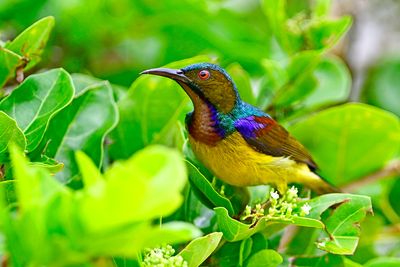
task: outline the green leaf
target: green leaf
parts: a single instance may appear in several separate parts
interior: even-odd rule
[[[75,154],[77,164],[79,168],[82,177],[83,183],[85,187],[98,186],[97,183],[104,187],[104,183],[102,175],[96,165],[94,165],[92,161],[86,154],[81,151],[77,151]]]
[[[118,120],[118,115],[116,105],[113,98],[112,90],[108,82],[100,82],[89,86],[85,89],[83,94],[76,96],[72,102],[52,119],[44,137],[39,147],[35,152],[35,155],[42,154],[51,157],[64,164],[65,168],[60,172],[55,175],[60,181],[69,182],[78,172],[74,156],[74,151],[81,150],[90,156],[97,166],[101,166],[103,155],[103,145],[105,137],[115,126]]]
[[[291,219],[280,219],[276,218],[270,219],[265,216],[259,219],[255,225],[247,224],[238,221],[230,217],[226,209],[222,207],[213,208],[216,212],[219,229],[224,234],[224,238],[231,242],[239,241],[247,238],[259,232],[263,232],[264,235],[268,236],[280,230],[289,224],[292,224],[300,226],[319,228],[321,229],[324,227],[323,223],[317,220],[312,218],[300,217],[294,217]]]
[[[154,226],[152,230],[146,237],[143,247],[146,248],[159,246],[165,244],[177,244],[189,241],[202,235],[201,231],[193,225],[185,222],[174,221],[170,222],[160,225]],[[132,243],[137,242],[134,235],[131,240]],[[140,233],[136,233],[136,236],[140,236]],[[127,254],[130,258],[132,254]]]
[[[223,196],[215,190],[213,186],[210,182],[200,171],[195,165],[188,161],[187,166],[189,174],[189,178],[192,185],[193,189],[197,190],[196,192],[203,201],[205,205],[209,206],[211,208],[220,206],[221,207],[225,207],[230,215],[235,213],[234,209],[230,200]]]
[[[314,73],[318,83],[314,91],[310,93],[306,99],[301,103],[309,109],[312,108],[317,108],[322,106],[329,105],[336,103],[342,102],[348,99],[350,93],[351,85],[351,77],[350,73],[348,69],[344,63],[340,58],[334,56],[330,56],[326,58],[323,58],[316,68]]]
[[[55,22],[54,23],[54,18],[50,16],[51,17],[46,17],[38,21],[32,25],[15,38],[12,42],[6,43],[5,48],[10,50],[21,56],[28,62],[25,70],[30,69],[40,61],[40,57],[43,51]]]
[[[74,90],[71,79],[68,73],[62,69],[56,69],[39,74],[31,75],[8,96],[0,102],[0,109],[16,120],[18,125],[25,134],[27,141],[27,150],[32,151],[37,147],[42,139],[45,132],[52,117],[69,104],[74,94]]]
[[[314,75],[314,71],[316,67],[320,61],[320,56],[318,52],[312,51],[304,51],[298,53],[292,57],[288,67],[287,66],[288,79],[287,83],[277,91],[274,97],[273,104],[277,107],[285,107],[300,101],[307,97],[311,93],[312,93],[316,86],[316,81]]]
[[[231,267],[236,267],[241,266],[238,264],[240,260],[240,255],[238,252],[240,249],[242,242],[229,242],[227,243],[226,243],[218,249],[215,253],[212,258],[215,262],[216,266]]]
[[[104,174],[105,180],[95,177],[100,175],[95,170],[95,168],[86,157],[78,156],[79,163],[85,184],[84,191],[88,196],[83,198],[80,209],[88,228],[94,231],[98,231],[118,226],[127,221],[133,222],[143,220],[152,219],[168,215],[173,211],[177,209],[182,202],[182,197],[180,193],[186,182],[187,176],[185,166],[181,156],[175,151],[159,146],[153,146],[145,149],[137,153],[127,161],[123,162],[117,162]],[[136,201],[130,201],[131,197],[135,196]],[[90,218],[98,218],[95,220]]]
[[[22,214],[26,212],[29,213],[30,209],[39,204],[40,205],[45,203],[51,199],[56,194],[63,190],[62,186],[50,176],[50,175],[45,169],[30,167],[28,165],[28,161],[17,147],[13,146],[10,149],[13,167],[13,171],[17,181],[16,186],[20,211]]]
[[[313,11],[313,16],[318,17],[323,17],[329,15],[330,11],[332,5],[331,0],[318,0],[314,2]]]
[[[26,146],[26,140],[24,135],[22,131],[18,126],[15,120],[0,110],[0,163],[8,152],[8,148],[10,143],[12,143],[19,147],[20,149],[24,150]]]
[[[226,68],[227,72],[230,74],[234,81],[236,85],[242,100],[253,105],[257,104],[256,103],[256,99],[252,89],[250,77],[248,73],[242,68],[240,64],[236,63],[233,63]]]
[[[309,216],[310,218],[319,219],[321,213],[331,206],[336,205],[331,214],[327,218],[323,218],[322,221],[324,222],[326,231],[329,235],[329,237],[322,240],[317,244],[318,248],[322,249],[334,254],[349,255],[353,254],[358,244],[360,232],[359,224],[365,217],[368,212],[372,212],[371,199],[366,196],[346,194],[326,194],[310,200],[308,203],[312,208]]]
[[[50,173],[55,174],[60,171],[64,168],[64,164],[59,162],[52,158],[50,158],[45,155],[41,155],[40,158],[36,158],[37,161],[29,163],[31,164],[29,165],[40,167],[38,168],[43,168],[48,170]]]
[[[399,151],[400,145],[400,125],[399,118],[388,112],[363,104],[351,103],[340,106],[324,110],[297,123],[289,128],[290,132],[306,146],[314,157],[321,170],[321,175],[335,185],[344,185],[361,177],[379,169]]]
[[[0,46],[0,88],[4,87],[3,86],[7,81],[9,79],[15,75],[15,72],[20,63],[21,59],[21,57],[13,52]]]
[[[265,249],[260,251],[259,251],[251,256],[247,262],[246,267],[275,267],[282,263],[283,260],[281,255],[275,251],[271,249]]]
[[[154,146],[139,152],[127,161],[115,163],[102,177],[96,170],[94,163],[85,155],[78,153],[78,160],[86,181],[93,175],[99,177],[86,184],[82,190],[72,190],[52,177],[46,169],[30,165],[19,150],[12,146],[11,155],[14,173],[17,181],[18,213],[12,210],[2,208],[1,218],[2,230],[6,238],[6,245],[10,256],[9,261],[14,266],[25,266],[29,265],[42,266],[83,266],[94,259],[119,256],[134,259],[145,247],[185,242],[201,235],[200,231],[191,224],[179,222],[173,222],[160,225],[151,223],[155,218],[169,214],[179,206],[182,198],[180,192],[187,181],[185,166],[181,155],[175,151],[164,147]],[[7,198],[5,190],[1,190],[1,199]]]
[[[295,255],[310,256],[314,255],[320,251],[316,247],[315,243],[321,234],[321,231],[315,228],[296,228],[295,232],[291,241],[286,248],[285,253],[289,255]],[[301,246],[297,245],[301,243]]]
[[[214,251],[217,247],[222,237],[222,233],[218,232],[214,232],[202,237],[195,239],[188,244],[178,255],[182,256],[184,260],[188,262],[188,267],[197,267],[201,265]]]
[[[362,265],[345,257],[342,257],[343,261],[345,267],[362,267]]]
[[[7,206],[16,202],[17,200],[16,196],[15,187],[16,181],[14,180],[6,180],[0,182],[0,197],[2,197],[5,199],[1,199],[0,202],[0,207],[3,208],[3,206]],[[0,224],[1,226],[1,222]]]
[[[342,256],[335,255],[331,254],[327,254],[322,256],[316,257],[311,257],[297,258],[293,260],[293,262],[294,266],[303,267],[345,267],[343,259],[346,259]],[[346,267],[351,267],[349,266],[345,265],[347,266]]]
[[[185,156],[188,162],[187,164],[189,172],[189,178],[193,191],[203,204],[212,209],[219,206],[225,207],[229,212],[230,215],[237,214],[241,212],[245,207],[246,204],[249,203],[250,197],[249,193],[246,187],[236,187],[225,183],[213,176],[208,169],[197,160],[187,141],[183,148]]]
[[[352,21],[351,17],[347,16],[344,16],[337,20],[332,20],[322,19],[322,18],[312,21],[310,25],[306,29],[304,33],[307,42],[309,46],[315,49],[328,49],[334,46],[340,39],[349,29],[351,27]]]
[[[240,244],[239,255],[239,266],[243,266],[244,261],[249,257],[252,252],[253,246],[253,238],[249,238],[242,240]],[[256,245],[260,245],[257,241],[256,244]],[[254,236],[256,236],[255,234]]]
[[[286,51],[289,55],[300,48],[302,40],[301,40],[299,32],[290,28],[287,23],[288,19],[286,13],[286,0],[262,0],[262,5],[263,11],[267,18],[268,24],[270,28],[282,49]]]
[[[288,75],[287,70],[283,68],[279,62],[274,60],[264,59],[261,63],[263,67],[265,73],[260,86],[260,91],[258,97],[257,105],[263,109],[265,109],[270,103],[273,95],[282,87],[287,83],[288,79]]]
[[[132,85],[126,95],[118,104],[118,108],[120,113],[120,121],[116,128],[111,135],[113,143],[110,147],[110,153],[113,159],[127,158],[136,151],[147,145],[160,143],[170,145],[174,145],[167,141],[175,138],[165,138],[175,126],[177,120],[183,121],[185,115],[190,109],[190,101],[184,92],[176,82],[166,78],[147,75],[143,75],[136,80]],[[194,63],[212,61],[208,56],[200,56],[184,60],[167,65],[167,67],[178,68]]]
[[[400,58],[395,58],[393,59],[387,59],[377,63],[369,72],[367,78],[363,91],[362,96],[363,100],[370,104],[384,109],[392,112],[399,116],[400,116],[400,105],[398,105],[398,99],[400,99],[400,91],[397,85],[400,84],[400,78],[398,74],[400,70]]]
[[[71,75],[75,88],[75,96],[79,96],[89,89],[91,85],[98,84],[96,83],[104,82],[104,80],[100,79],[87,75],[79,73],[73,73]],[[118,85],[112,84],[111,84],[116,102],[120,99],[126,94],[127,88]]]
[[[400,265],[400,258],[390,257],[379,257],[381,258],[376,258],[369,261],[362,266],[366,267],[395,267]]]
[[[286,225],[291,224],[299,226],[325,229],[330,237],[322,240],[317,244],[319,248],[335,254],[352,254],[356,248],[359,238],[359,230],[356,225],[360,223],[364,218],[367,212],[373,211],[372,210],[370,197],[346,194],[327,194],[307,201],[312,208],[310,214],[306,217],[294,216],[290,218],[277,218],[265,216],[261,218],[253,225],[243,223],[229,217],[227,210],[221,207],[215,208],[219,230],[224,233],[224,238],[231,242],[239,241],[247,238],[261,231],[264,236],[269,236],[285,227]],[[324,217],[321,222],[321,214],[330,207],[338,204],[328,217]]]

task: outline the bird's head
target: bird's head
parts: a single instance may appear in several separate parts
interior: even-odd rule
[[[231,78],[226,71],[217,65],[209,63],[198,63],[179,69],[159,68],[151,69],[141,72],[141,74],[150,74],[162,76],[170,78],[179,83],[189,96],[193,102],[195,106],[201,101],[204,101],[214,106],[219,112],[226,113],[230,112],[235,106],[240,99],[235,85]]]

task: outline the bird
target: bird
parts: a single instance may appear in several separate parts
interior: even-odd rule
[[[155,68],[146,70],[140,73],[166,77],[177,82],[187,94],[193,103],[194,110],[186,115],[185,121],[190,145],[196,157],[214,176],[231,185],[241,187],[271,184],[280,194],[284,194],[287,190],[289,183],[300,183],[319,194],[336,192],[340,191],[316,173],[318,167],[307,149],[282,126],[268,114],[258,108],[243,101],[233,80],[225,70],[216,64],[208,63],[195,63],[181,69],[161,68]]]

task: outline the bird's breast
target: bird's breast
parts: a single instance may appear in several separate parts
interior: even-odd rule
[[[240,133],[235,132],[215,144],[211,146],[201,142],[189,134],[189,139],[193,152],[202,163],[216,176],[227,183],[237,186],[245,186],[269,183],[275,183],[284,182],[281,177],[295,162],[288,158],[270,156],[258,152],[251,148],[243,138]]]
[[[188,114],[187,122],[187,126],[189,133],[192,137],[198,141],[210,146],[214,146],[225,137],[225,133],[218,121],[218,116],[217,112],[214,107],[210,106],[205,103],[202,105],[197,107],[192,113]]]

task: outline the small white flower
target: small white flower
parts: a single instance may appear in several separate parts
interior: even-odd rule
[[[297,196],[298,192],[298,189],[294,186],[293,186],[288,190],[291,195],[296,196]]]
[[[279,195],[277,191],[271,191],[270,196],[272,199],[279,199]]]
[[[307,202],[306,204],[304,204],[301,208],[301,210],[304,215],[308,215],[310,213],[311,207]]]

